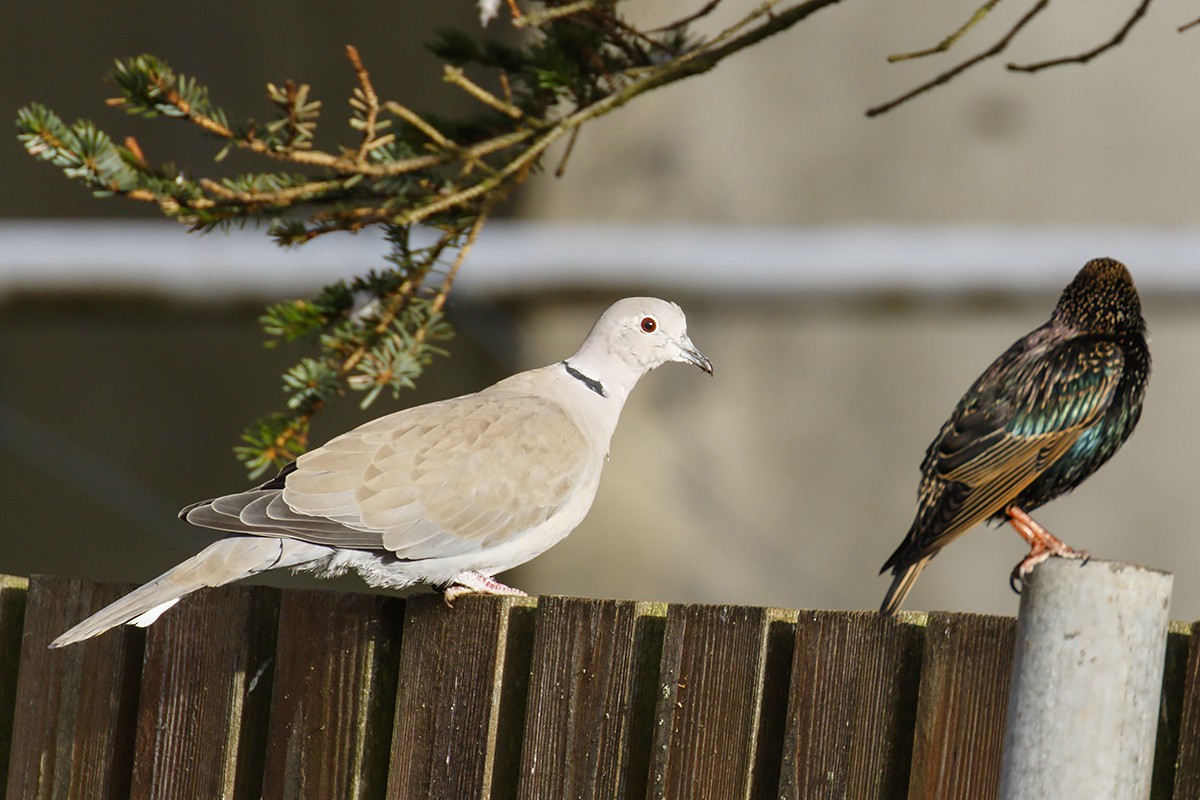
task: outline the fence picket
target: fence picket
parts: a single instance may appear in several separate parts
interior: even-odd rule
[[[390,774],[387,797],[396,799],[473,800],[514,796],[528,667],[532,619],[531,599],[493,596],[464,596],[455,601],[454,608],[446,608],[439,596],[425,593],[407,600],[400,664]]]
[[[126,593],[132,586],[36,576],[30,580],[13,721],[15,735],[9,761],[7,800],[121,800],[129,795],[143,640],[141,631],[124,626],[95,639],[58,650],[46,649],[50,641],[69,627]]]
[[[199,592],[169,611],[147,631],[142,673],[131,795],[134,800],[194,800],[198,798],[257,799],[261,794],[265,740],[278,607],[278,592],[261,587],[240,586]]]
[[[658,799],[691,800],[698,797],[749,798],[774,790],[770,778],[778,779],[778,766],[761,763],[759,734],[767,685],[786,685],[786,676],[766,675],[769,662],[781,666],[771,650],[773,623],[788,625],[787,612],[763,608],[697,605],[669,607],[667,612],[653,741],[649,797]]]
[[[650,726],[644,724],[653,710],[653,692],[638,689],[654,685],[661,655],[662,614],[643,603],[543,596],[539,599],[535,626],[519,795],[522,800],[539,800],[553,797],[592,800],[645,797],[650,744]]]
[[[403,601],[380,595],[284,590],[280,609],[262,796],[266,800],[356,800],[380,797],[385,787]]]
[[[14,717],[28,586],[28,579],[0,574],[0,786],[7,785],[8,755],[12,747]]]
[[[934,798],[941,800],[974,800],[997,795],[1007,706],[1015,641],[1015,618],[936,612],[928,614],[922,664],[909,793],[911,799]]]
[[[1174,797],[1178,800],[1190,800],[1200,797],[1200,621],[1196,621],[1191,627],[1182,703],[1178,753],[1175,763],[1175,776]]]
[[[907,794],[924,631],[923,626],[872,612],[815,612],[802,612],[797,623],[787,728],[785,733],[780,797],[789,800],[854,797],[866,800],[903,800]]]

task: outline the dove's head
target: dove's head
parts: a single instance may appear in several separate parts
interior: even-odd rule
[[[623,299],[613,304],[601,315],[577,353],[568,360],[573,364],[585,364],[597,371],[607,373],[610,378],[619,378],[614,372],[626,372],[634,381],[644,373],[667,362],[675,361],[693,364],[711,375],[713,371],[711,361],[698,350],[687,334],[685,316],[679,305],[656,298],[639,297]]]

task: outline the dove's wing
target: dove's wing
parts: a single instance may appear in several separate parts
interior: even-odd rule
[[[336,439],[300,459],[297,470],[287,480],[281,499],[291,511],[344,525],[352,531],[368,531],[380,535],[382,547],[402,558],[415,559],[455,555],[485,549],[508,541],[550,519],[577,491],[586,490],[600,462],[576,422],[557,404],[544,398],[481,393],[386,417]]]
[[[573,418],[559,404],[540,396],[484,392],[406,410],[374,420],[303,456],[280,476],[256,489],[202,503],[184,513],[187,521],[236,532],[289,537],[329,546],[387,550],[406,560],[443,557],[486,550],[545,523],[579,491],[594,491],[601,461]]]

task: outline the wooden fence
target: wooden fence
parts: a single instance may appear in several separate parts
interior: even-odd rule
[[[127,628],[58,651],[45,648],[53,637],[130,587],[56,578],[0,579],[0,747],[7,751],[7,800],[269,798],[278,800],[400,798],[563,800],[579,798],[677,798],[681,800],[849,798],[990,798],[996,791],[1015,627],[1013,618],[936,613],[883,620],[871,612],[811,612],[735,606],[663,605],[557,597],[523,598],[465,597],[449,610],[432,594],[407,599],[239,586],[202,592],[183,601],[145,632]],[[1154,779],[1154,798],[1200,798],[1200,628],[1176,625],[1169,638]]]

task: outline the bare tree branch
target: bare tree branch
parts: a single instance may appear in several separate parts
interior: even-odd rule
[[[679,28],[688,25],[697,20],[702,18],[710,13],[720,4],[721,0],[710,0],[707,3],[695,12],[673,22],[651,30],[651,32],[662,32]]]
[[[974,12],[970,19],[957,30],[948,36],[935,46],[923,50],[907,53],[889,55],[887,60],[892,63],[900,61],[918,58],[950,50],[954,43],[984,18],[1000,0],[986,0],[986,2]]]
[[[941,74],[930,81],[891,101],[871,108],[865,112],[867,116],[872,117],[885,113],[902,104],[932,89],[949,81],[963,72],[981,62],[997,55],[1003,51],[1017,34],[1038,14],[1048,6],[1050,0],[1039,0],[1016,24],[1005,36],[989,49]]]
[[[1052,67],[1070,63],[1085,64],[1100,54],[1121,44],[1128,33],[1145,14],[1152,0],[1143,0],[1124,25],[1109,41],[1081,54],[1022,65],[1011,63],[1007,65],[1007,70],[1029,73]]]

